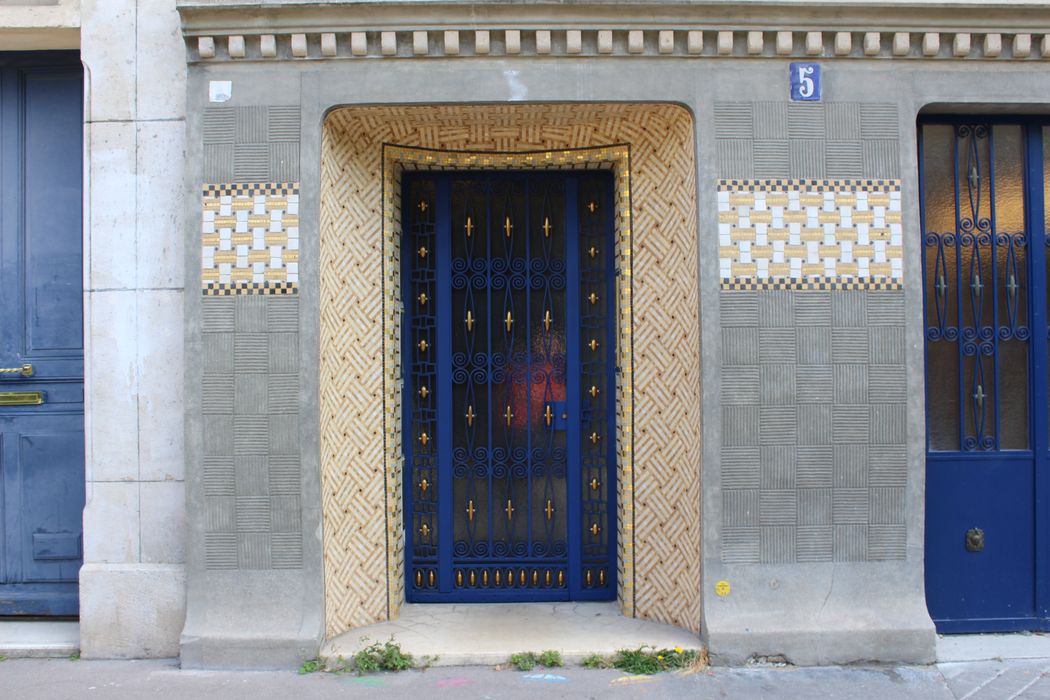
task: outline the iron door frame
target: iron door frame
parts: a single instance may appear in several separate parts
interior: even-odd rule
[[[996,449],[994,453],[930,450],[930,411],[924,411],[924,453],[927,465],[975,463],[994,460],[1002,464],[1017,463],[1031,464],[1032,473],[1032,508],[1033,616],[933,619],[939,633],[952,633],[1029,631],[1050,631],[1050,478],[1050,434],[1046,429],[1050,419],[1050,391],[1048,387],[1048,333],[1047,289],[1050,284],[1048,265],[1050,238],[1046,229],[1043,142],[1045,128],[1050,129],[1050,118],[1034,116],[932,114],[921,116],[917,122],[920,221],[922,236],[926,234],[926,190],[923,127],[935,125],[958,126],[966,124],[1013,125],[1020,127],[1024,162],[1022,168],[1025,227],[1029,240],[1025,264],[1028,283],[1025,297],[1030,321],[1028,421],[1029,450]],[[921,244],[923,257],[924,390],[928,401],[929,374],[926,331],[927,327],[926,243]],[[928,486],[924,498],[927,521],[931,516],[933,494]],[[930,586],[930,568],[926,565],[926,589]],[[927,548],[930,527],[926,525]]]
[[[441,478],[439,500],[438,591],[416,591],[413,586],[414,569],[412,565],[414,489],[409,474],[415,440],[402,438],[405,466],[403,489],[405,545],[405,589],[408,602],[435,603],[543,602],[601,600],[615,599],[617,584],[617,485],[615,440],[616,428],[616,302],[615,287],[619,272],[615,264],[613,208],[613,179],[608,171],[589,171],[581,175],[603,178],[606,194],[603,238],[606,242],[602,256],[605,267],[604,287],[606,367],[606,429],[605,451],[607,491],[605,521],[608,533],[606,559],[609,576],[604,589],[588,589],[583,586],[582,561],[582,492],[580,457],[581,424],[580,297],[579,213],[577,203],[580,174],[565,170],[546,172],[531,170],[462,170],[448,171],[406,171],[402,176],[402,215],[410,209],[407,199],[412,181],[429,180],[436,184],[434,246],[437,290],[446,290],[435,299],[439,319],[436,339],[437,395],[451,397],[450,361],[452,332],[451,283],[451,182],[458,179],[493,181],[526,180],[564,181],[565,188],[566,251],[566,317],[573,320],[566,328],[566,403],[568,408],[566,495],[570,512],[567,519],[567,584],[560,590],[516,588],[512,591],[457,589],[453,581],[452,542],[453,511],[451,478]],[[411,335],[414,305],[408,302],[413,255],[401,255],[402,322],[401,347],[404,367],[408,366],[414,344]],[[417,392],[411,370],[402,372],[402,426],[412,426],[411,403],[407,398]],[[451,445],[451,420],[438,420],[438,445]],[[438,473],[450,474],[450,450],[440,450]],[[407,219],[402,222],[402,241],[409,239]],[[445,332],[439,331],[443,317]]]

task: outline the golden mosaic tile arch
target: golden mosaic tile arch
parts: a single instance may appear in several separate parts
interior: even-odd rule
[[[698,630],[700,597],[700,376],[696,252],[695,154],[692,117],[679,106],[646,104],[539,105],[380,107],[347,108],[333,112],[326,121],[322,146],[321,241],[321,452],[327,635],[333,636],[351,628],[396,616],[403,598],[403,543],[400,476],[400,376],[397,327],[399,309],[396,184],[398,166],[427,157],[415,149],[487,152],[499,168],[501,153],[519,163],[528,151],[553,152],[606,147],[607,154],[594,159],[594,167],[619,167],[618,190],[631,201],[617,213],[621,244],[627,232],[632,243],[620,249],[627,299],[621,341],[626,351],[633,349],[633,388],[628,372],[620,390],[621,599],[624,612]],[[452,167],[484,167],[478,160],[448,164]],[[553,167],[574,167],[567,160]],[[633,479],[622,477],[633,467]]]

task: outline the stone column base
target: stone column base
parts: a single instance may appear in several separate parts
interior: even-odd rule
[[[152,564],[118,564],[88,563],[80,569],[80,645],[82,658],[162,658],[179,656],[179,636],[185,618],[186,582],[184,565]]]
[[[755,658],[778,658],[795,665],[834,665],[869,662],[928,664],[935,660],[936,632],[925,605],[920,568],[901,563],[856,563],[774,566],[725,567],[720,578],[705,578],[703,635],[713,665],[740,666]],[[720,596],[715,592],[719,579],[730,583],[729,595]]]

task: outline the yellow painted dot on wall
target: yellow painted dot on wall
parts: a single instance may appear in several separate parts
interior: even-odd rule
[[[715,590],[716,594],[720,597],[725,597],[729,595],[731,591],[731,587],[729,582],[725,580],[719,580],[715,585]]]

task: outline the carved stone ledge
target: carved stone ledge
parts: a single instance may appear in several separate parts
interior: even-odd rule
[[[560,30],[485,30],[463,29],[294,33],[229,34],[195,35],[187,38],[189,61],[206,61],[286,59],[322,60],[376,58],[467,58],[479,56],[564,56],[579,57],[612,56],[702,58],[706,57],[864,59],[986,60],[1042,60],[1050,58],[1050,32],[1040,34],[1020,33],[1016,34],[957,32],[888,32],[716,30],[689,28],[677,30],[607,29],[580,29]]]

